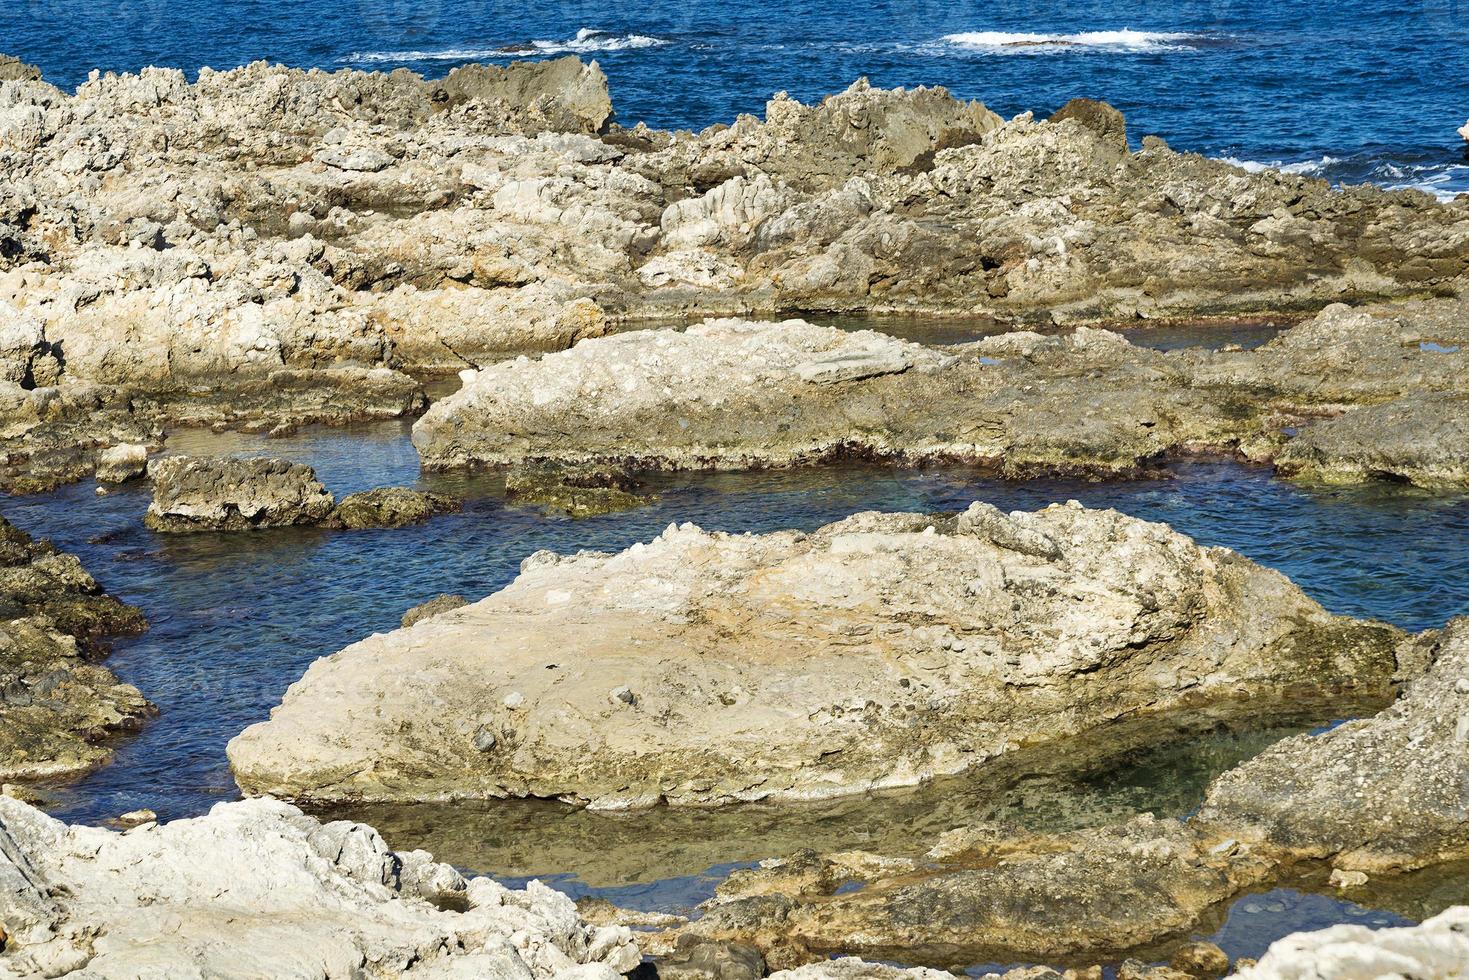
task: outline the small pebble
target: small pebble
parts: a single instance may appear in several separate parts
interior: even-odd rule
[[[515,710],[521,707],[525,701],[524,695],[517,691],[507,694],[503,701],[504,706],[508,709]]]

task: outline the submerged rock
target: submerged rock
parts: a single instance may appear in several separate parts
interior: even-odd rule
[[[338,526],[350,529],[385,528],[399,528],[422,522],[435,515],[457,511],[463,506],[457,499],[446,495],[399,487],[390,487],[371,490],[346,496],[322,522],[328,526]]]
[[[110,636],[141,632],[147,626],[141,612],[104,593],[75,556],[58,551],[46,542],[36,542],[0,516],[0,782],[75,775],[100,765],[112,756],[105,736],[135,727],[153,711],[143,694],[95,662],[106,651],[105,640]]]
[[[648,506],[658,500],[657,496],[644,491],[643,485],[627,471],[608,468],[578,467],[531,467],[511,471],[506,477],[506,496],[511,502],[535,504],[579,519]]]
[[[335,500],[309,466],[280,459],[243,459],[219,457],[172,456],[156,460],[147,468],[155,490],[144,523],[154,531],[169,533],[213,531],[242,531],[323,524],[333,513]]]
[[[1469,484],[1469,443],[1464,439],[1462,378],[1469,369],[1469,303],[1458,300],[1366,310],[1332,307],[1254,351],[1158,350],[1135,346],[1116,333],[1082,327],[1063,337],[1013,332],[957,347],[928,347],[868,331],[849,332],[802,322],[709,321],[682,331],[643,331],[584,341],[568,352],[495,365],[474,375],[459,392],[435,404],[414,427],[414,443],[428,467],[617,460],[666,469],[780,466],[848,455],[910,462],[959,460],[995,464],[1012,476],[1044,471],[1138,475],[1167,455],[1236,451],[1303,476],[1329,466],[1333,474],[1361,479],[1384,473],[1437,486]],[[1355,406],[1338,421],[1318,417]],[[1285,435],[1292,425],[1303,431],[1293,442]]]
[[[468,600],[464,596],[456,594],[442,594],[428,601],[415,606],[406,611],[401,618],[401,627],[406,629],[425,619],[461,608],[469,604]]]
[[[344,822],[322,824],[289,805],[264,799],[217,804],[207,816],[139,827],[126,833],[63,824],[18,801],[0,798],[0,878],[9,883],[0,969],[23,976],[54,976],[74,970],[97,976],[319,977],[324,978],[477,976],[613,980],[639,963],[640,953],[627,928],[584,925],[570,899],[536,882],[517,892],[485,878],[465,879],[424,852],[393,853],[371,827]]]
[[[230,760],[245,791],[321,800],[410,800],[538,795],[605,808],[718,805],[748,800],[824,798],[972,770],[1015,750],[1095,731],[1091,760],[1131,747],[1114,721],[1156,721],[1147,739],[1193,710],[1260,720],[1312,696],[1388,697],[1400,634],[1390,627],[1330,616],[1281,577],[1223,549],[1207,549],[1160,525],[1071,505],[1005,516],[979,503],[961,518],[862,513],[811,534],[726,535],[684,525],[618,554],[534,555],[507,589],[453,614],[361,642],[314,664],[271,715],[230,742]]]
[[[1158,821],[1146,815],[1125,824],[1064,834],[1026,835],[981,826],[956,831],[921,863],[856,852],[822,857],[809,853],[733,873],[683,935],[752,941],[782,965],[797,965],[831,950],[909,959],[915,951],[945,951],[955,960],[1025,960],[1118,954],[1188,932],[1204,912],[1266,877],[1273,868],[1267,859],[1243,859],[1233,848],[1175,821]]]

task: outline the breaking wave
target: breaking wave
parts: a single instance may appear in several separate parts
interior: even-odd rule
[[[1180,32],[1153,32],[1125,29],[1113,31],[1096,31],[1073,33],[1036,33],[989,31],[955,33],[940,38],[943,44],[968,50],[996,53],[1050,53],[1071,50],[1085,50],[1127,52],[1150,52],[1194,49],[1202,39],[1200,35]]]
[[[581,54],[658,47],[670,44],[668,40],[647,35],[633,34],[621,35],[584,27],[572,38],[559,41],[535,40],[490,47],[455,47],[433,50],[408,50],[373,52],[355,52],[338,60],[345,64],[405,63],[432,61],[469,61],[521,56],[536,56],[568,53]]]

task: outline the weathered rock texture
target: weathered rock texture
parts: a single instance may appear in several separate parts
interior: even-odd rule
[[[0,967],[8,976],[205,976],[223,978],[503,977],[613,980],[637,964],[641,955],[626,928],[586,926],[568,898],[536,882],[523,891],[509,890],[484,877],[467,881],[425,852],[393,853],[371,827],[343,822],[320,824],[289,805],[264,799],[216,805],[206,817],[143,826],[125,833],[61,823],[18,801],[0,798],[0,908],[6,932]]]
[[[72,775],[97,767],[108,759],[112,751],[101,741],[109,734],[135,727],[152,709],[141,693],[95,662],[106,652],[106,637],[139,632],[147,626],[140,611],[106,595],[73,555],[60,552],[46,542],[36,542],[0,516],[0,781]]]
[[[802,322],[709,321],[683,331],[640,331],[581,343],[568,352],[495,365],[470,377],[460,391],[433,406],[414,428],[414,443],[430,467],[611,460],[672,469],[786,465],[850,454],[907,461],[956,460],[991,463],[1016,476],[1039,471],[1141,473],[1162,457],[1208,450],[1240,453],[1258,461],[1276,460],[1285,472],[1339,479],[1385,475],[1434,487],[1469,485],[1469,442],[1463,379],[1469,371],[1469,302],[1448,300],[1357,310],[1335,305],[1255,350],[1156,350],[1135,346],[1116,333],[1083,327],[1060,337],[1018,331],[955,347],[927,347],[869,331],[849,332]]]
[[[1257,964],[1237,971],[1237,980],[1367,980],[1390,977],[1410,977],[1437,980],[1452,980],[1469,976],[1469,907],[1457,906],[1416,926],[1374,930],[1354,925],[1339,925],[1313,932],[1296,933],[1275,942]]]
[[[657,501],[657,495],[646,492],[642,484],[627,470],[603,467],[528,467],[511,471],[506,476],[506,498],[512,502],[533,504],[575,518],[593,517],[649,505]]]
[[[385,487],[349,495],[340,502],[324,520],[326,526],[350,529],[398,528],[420,523],[436,515],[460,510],[460,501],[446,495],[399,487]]]
[[[829,951],[930,956],[1045,958],[1059,955],[1106,956],[1176,940],[1238,893],[1304,873],[1333,881],[1385,876],[1469,856],[1469,834],[1462,816],[1469,808],[1469,766],[1463,753],[1469,718],[1469,620],[1461,619],[1399,647],[1400,669],[1412,679],[1396,702],[1369,718],[1283,741],[1216,779],[1197,814],[1184,822],[1143,817],[1122,825],[1062,834],[1024,834],[1002,827],[980,825],[953,830],[921,862],[858,852],[819,855],[809,852],[733,875],[694,923],[649,941],[655,951],[684,935],[756,943],[776,965],[799,964]],[[1426,957],[1416,967],[1441,962],[1430,935],[1386,933],[1383,948],[1303,941],[1299,949],[1320,949],[1319,959],[1291,954],[1295,941],[1284,941],[1269,977],[1334,976],[1374,976],[1373,966],[1398,962],[1403,976],[1453,974],[1417,973],[1414,959],[1393,960],[1399,938]]]
[[[148,466],[155,493],[144,520],[150,529],[168,533],[186,533],[202,531],[242,531],[305,525],[320,525],[332,516],[336,501],[309,466],[280,459],[243,459],[212,457],[174,456],[158,459]]]
[[[156,460],[147,467],[155,494],[144,519],[147,526],[162,533],[231,532],[302,526],[342,529],[398,528],[419,523],[433,516],[458,510],[462,504],[450,496],[400,487],[379,488],[349,495],[338,503],[309,466],[277,458],[246,459],[226,457],[169,456]]]
[[[1319,736],[1289,738],[1219,778],[1212,787],[1197,820],[1226,829],[1241,840],[1258,841],[1298,859],[1329,859],[1336,868],[1375,874],[1412,869],[1469,854],[1469,748],[1469,619],[1460,618],[1431,639],[1433,664],[1394,704],[1373,717],[1345,723]]]
[[[230,759],[244,790],[311,799],[383,800],[539,796],[609,808],[712,805],[759,799],[817,798],[918,782],[971,769],[1019,748],[1098,730],[1119,719],[1167,721],[1195,709],[1261,719],[1297,699],[1350,692],[1379,701],[1389,696],[1399,633],[1390,627],[1330,616],[1282,577],[1223,549],[1206,549],[1160,525],[1072,505],[1010,515],[977,503],[960,517],[864,513],[811,533],[731,536],[684,525],[618,555],[532,556],[513,585],[479,603],[358,644],[314,664],[271,716],[230,743]],[[1126,750],[1126,738],[1096,739],[1095,753]]]
[[[687,135],[615,127],[601,69],[566,59],[501,67],[466,66],[435,82],[408,73],[308,72],[256,64],[225,72],[147,69],[136,75],[99,75],[68,95],[10,62],[0,83],[0,393],[5,485],[29,490],[87,473],[100,446],[144,441],[158,421],[257,426],[405,413],[421,405],[419,387],[404,373],[481,367],[511,354],[562,349],[625,318],[790,309],[974,311],[1062,320],[1309,307],[1340,298],[1446,294],[1463,285],[1469,254],[1469,206],[1412,191],[1336,190],[1323,181],[1271,171],[1252,174],[1144,139],[1139,153],[1128,151],[1121,116],[1105,104],[1076,101],[1045,123],[1024,115],[1008,122],[941,89],[878,91],[861,82],[813,107],[777,95],[764,114]]]

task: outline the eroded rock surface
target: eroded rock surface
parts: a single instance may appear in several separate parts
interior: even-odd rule
[[[420,523],[435,515],[457,511],[462,506],[460,501],[450,496],[400,487],[385,487],[349,495],[341,500],[323,520],[324,525],[349,529],[398,528]]]
[[[313,665],[266,722],[244,731],[228,748],[238,780],[247,791],[314,799],[395,800],[537,796],[612,808],[826,797],[971,770],[1014,750],[1100,729],[1115,735],[1095,742],[1096,753],[1127,750],[1114,720],[1168,719],[1198,709],[1262,719],[1286,700],[1353,693],[1381,701],[1389,696],[1400,634],[1390,627],[1330,616],[1282,577],[1223,549],[1202,548],[1163,526],[1070,505],[1008,515],[977,503],[962,516],[863,513],[810,534],[726,535],[684,525],[620,554],[534,555],[511,586],[481,602],[354,645]]]
[[[1416,926],[1376,929],[1353,925],[1339,925],[1318,931],[1292,934],[1274,943],[1256,965],[1242,969],[1235,975],[1240,980],[1365,980],[1384,977],[1411,977],[1438,980],[1451,980],[1469,975],[1469,907],[1456,906]]]
[[[607,467],[586,467],[532,466],[513,470],[506,475],[506,498],[512,502],[536,505],[575,518],[585,518],[647,506],[657,501],[657,496],[651,493],[627,470]]]
[[[1318,736],[1289,738],[1217,779],[1197,818],[1246,840],[1259,841],[1299,859],[1328,859],[1337,869],[1364,871],[1370,875],[1411,869],[1469,854],[1469,748],[1469,619],[1459,618],[1433,638],[1432,667],[1412,682],[1397,702],[1370,718],[1346,722]]]
[[[61,823],[18,801],[0,798],[0,902],[6,932],[0,968],[10,976],[169,976],[333,978],[387,977],[503,977],[613,980],[639,963],[639,950],[625,927],[589,927],[578,918],[571,900],[535,881],[522,891],[511,891],[486,878],[466,879],[425,852],[393,853],[371,827],[343,822],[322,824],[286,804],[262,799],[216,805],[206,817],[143,826],[124,833]]]
[[[335,499],[309,466],[280,459],[243,459],[219,457],[172,456],[155,460],[147,469],[155,491],[144,520],[150,529],[167,533],[219,531],[231,532],[324,524],[334,513]]]
[[[851,332],[799,322],[709,321],[682,331],[643,331],[583,342],[563,353],[503,363],[473,375],[460,391],[433,406],[414,428],[414,442],[427,465],[440,468],[547,460],[576,463],[629,460],[667,469],[787,465],[849,454],[907,461],[958,460],[998,464],[1009,475],[1036,472],[1140,473],[1162,457],[1211,449],[1279,463],[1285,472],[1359,479],[1381,474],[1434,487],[1469,485],[1469,438],[1465,434],[1463,377],[1469,370],[1469,305],[1464,299],[1359,309],[1333,306],[1254,351],[1156,350],[1133,345],[1116,333],[1083,327],[1060,337],[1018,331],[955,347],[927,347],[869,331]]]
[[[603,72],[595,65],[567,59],[502,67],[466,66],[435,82],[407,73],[297,71],[259,63],[224,72],[147,69],[135,75],[99,75],[69,95],[10,63],[0,88],[0,400],[6,419],[0,485],[36,490],[89,472],[101,447],[141,441],[164,422],[258,427],[401,414],[423,405],[413,374],[482,368],[513,354],[558,350],[633,318],[782,310],[937,310],[1062,321],[1313,307],[1338,298],[1448,294],[1463,286],[1469,254],[1469,206],[1410,191],[1332,188],[1324,181],[1270,171],[1253,174],[1145,139],[1129,151],[1120,114],[1103,103],[1076,101],[1044,123],[1025,114],[1008,122],[941,89],[877,90],[862,82],[811,107],[777,95],[764,114],[688,135],[615,127]]]
[[[111,755],[105,736],[137,726],[153,710],[142,694],[96,662],[106,650],[105,640],[110,636],[140,632],[147,626],[141,612],[104,593],[75,556],[60,552],[47,543],[35,541],[0,516],[0,781],[74,775],[103,764]]]

